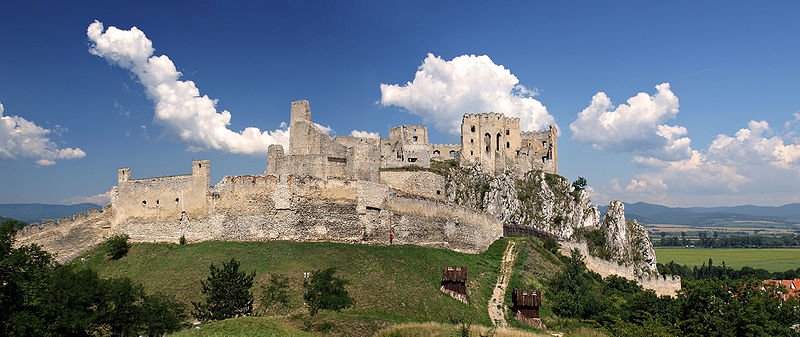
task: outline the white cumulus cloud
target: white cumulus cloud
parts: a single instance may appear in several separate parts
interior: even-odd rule
[[[676,160],[688,158],[691,154],[691,139],[686,136],[688,132],[684,127],[663,124],[667,121],[675,118],[679,110],[679,99],[671,90],[669,82],[656,85],[656,94],[652,95],[642,92],[628,99],[626,104],[613,106],[611,99],[603,92],[599,92],[593,96],[590,105],[580,112],[576,120],[570,124],[573,139],[591,144],[596,149],[613,152],[627,152],[650,156],[662,159]]]
[[[380,138],[380,136],[377,132],[373,132],[357,130],[352,130],[350,134],[350,136],[362,138]]]
[[[56,164],[55,159],[77,159],[85,157],[86,153],[79,148],[62,148],[50,139],[50,134],[59,132],[43,128],[24,118],[19,116],[4,116],[4,106],[0,102],[0,158],[7,159],[14,159],[22,157],[27,158],[35,158],[37,166],[50,166]]]
[[[92,203],[97,205],[104,206],[110,204],[112,200],[113,189],[108,191],[94,195],[90,196],[77,196],[64,200],[65,205],[66,204]]]
[[[488,56],[462,55],[448,61],[429,53],[418,69],[413,80],[404,85],[392,84],[381,84],[381,105],[386,106],[397,106],[403,108],[416,115],[420,116],[439,130],[458,135],[463,114],[472,113],[499,112],[508,116],[520,118],[520,125],[523,131],[541,130],[556,122],[542,103],[533,98],[537,92],[522,85],[517,77],[502,65],[495,64]]]
[[[87,35],[91,43],[90,53],[101,57],[112,63],[131,71],[143,85],[149,98],[155,103],[155,121],[169,130],[188,143],[190,150],[212,149],[241,154],[262,155],[266,153],[268,145],[275,143],[288,145],[289,134],[287,128],[261,132],[260,128],[248,127],[239,132],[228,129],[232,115],[228,110],[217,111],[217,101],[201,94],[194,82],[180,80],[182,74],[176,70],[175,64],[165,55],[154,56],[153,42],[146,37],[144,32],[135,27],[128,30],[124,30],[111,26],[106,30],[101,22],[95,21],[88,26]]]

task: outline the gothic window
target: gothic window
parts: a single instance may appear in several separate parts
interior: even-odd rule
[[[437,156],[440,155],[440,151],[439,150],[435,150],[434,149],[433,154]]]
[[[486,152],[490,152],[491,150],[491,135],[488,133],[486,133],[484,137],[485,138],[484,142],[486,149],[485,147]]]

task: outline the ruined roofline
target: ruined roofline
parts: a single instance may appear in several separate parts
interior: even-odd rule
[[[486,118],[493,117],[502,117],[508,120],[514,121],[518,121],[521,119],[518,117],[508,116],[502,113],[492,112],[488,112],[484,113],[468,114],[463,114],[462,121],[469,118],[482,117]]]
[[[459,147],[462,145],[460,144],[430,144],[428,145],[434,146],[451,147]]]
[[[522,136],[533,136],[537,135],[548,134],[551,132],[551,128],[555,128],[557,134],[557,128],[554,124],[550,124],[547,128],[538,130],[539,131],[523,131],[519,134]]]

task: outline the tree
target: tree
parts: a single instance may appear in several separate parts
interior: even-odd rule
[[[329,268],[321,270],[317,270],[312,273],[310,280],[304,281],[304,287],[306,291],[304,295],[304,299],[308,305],[309,315],[313,318],[320,310],[324,309],[338,311],[351,307],[353,304],[353,300],[345,287],[349,282],[334,276],[336,268]]]
[[[572,184],[572,185],[575,189],[576,190],[583,190],[588,184],[587,180],[583,177],[581,177],[579,176]]]
[[[249,315],[252,313],[253,297],[251,290],[255,272],[248,274],[243,271],[239,271],[239,262],[233,258],[227,263],[223,263],[222,268],[218,268],[212,263],[210,267],[210,274],[206,281],[201,281],[202,291],[206,298],[205,303],[191,302],[194,308],[192,315],[202,321],[210,321]]]
[[[269,283],[263,287],[262,304],[263,308],[271,308],[275,306],[286,307],[289,302],[289,296],[288,292],[289,284],[288,278],[281,274],[271,274]]]
[[[118,234],[111,237],[106,241],[105,245],[105,249],[109,257],[113,260],[117,260],[127,255],[128,252],[131,246],[129,242],[128,243],[129,237],[127,234]]]

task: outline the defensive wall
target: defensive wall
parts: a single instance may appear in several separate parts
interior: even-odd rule
[[[561,241],[560,244],[560,253],[569,257],[573,249],[577,249],[581,254],[588,269],[599,274],[604,278],[612,275],[616,275],[631,280],[635,281],[644,288],[654,290],[657,295],[661,295],[676,296],[677,292],[681,289],[681,277],[676,275],[646,275],[638,276],[634,274],[633,268],[595,257],[590,254],[586,242],[575,242]]]
[[[218,240],[277,240],[385,243],[392,237],[394,242],[438,246],[468,252],[481,252],[502,235],[502,224],[491,216],[446,203],[444,178],[429,171],[393,171],[380,168],[416,166],[429,167],[431,160],[456,159],[466,164],[479,164],[496,171],[504,170],[515,164],[522,141],[518,119],[495,114],[464,115],[462,144],[429,144],[426,125],[403,125],[390,130],[389,139],[328,135],[313,122],[309,102],[302,100],[291,103],[289,147],[274,144],[268,147],[265,175],[228,176],[212,187],[210,180],[210,163],[206,160],[192,161],[190,174],[133,179],[130,168],[119,168],[117,186],[113,189],[112,204],[103,211],[33,226],[20,233],[19,243],[38,242],[50,251],[59,253],[59,261],[68,260],[113,234],[128,234],[134,242],[176,242],[182,235],[189,241]],[[480,155],[465,155],[465,150],[479,151]]]

